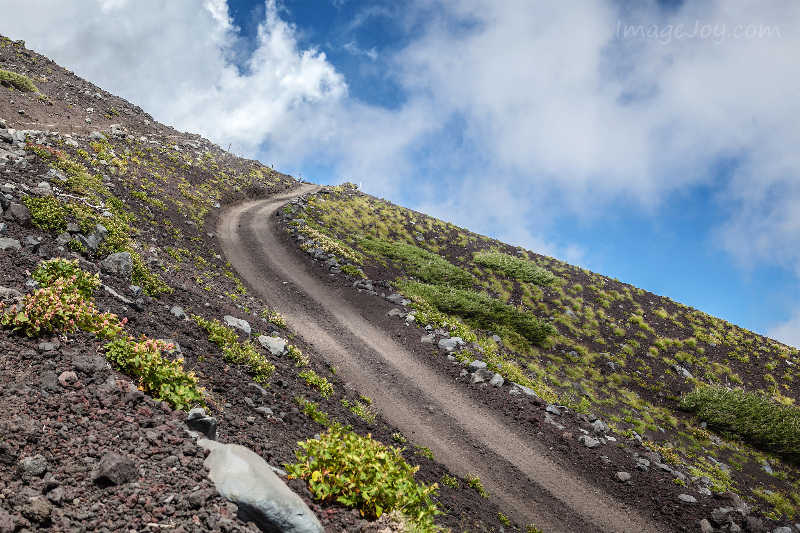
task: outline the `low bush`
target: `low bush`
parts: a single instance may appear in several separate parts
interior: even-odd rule
[[[67,212],[61,201],[51,196],[46,196],[41,198],[35,197],[25,197],[22,201],[27,206],[31,213],[32,221],[33,226],[46,230],[51,231],[61,232],[65,231],[67,224],[66,216]]]
[[[191,372],[185,372],[180,361],[170,361],[162,356],[162,351],[171,349],[172,345],[159,340],[147,339],[143,337],[138,343],[129,338],[119,338],[105,345],[106,357],[118,370],[136,378],[139,388],[152,395],[154,399],[167,402],[175,409],[187,410],[196,405],[205,405],[203,392],[198,386],[196,375]]]
[[[683,397],[680,404],[683,409],[694,413],[713,427],[749,442],[762,450],[772,452],[800,462],[800,410],[797,406],[781,404],[763,393],[749,392],[739,389],[731,389],[718,385],[712,386],[700,386]]]
[[[531,315],[480,292],[426,284],[410,281],[398,282],[398,288],[409,296],[421,298],[443,312],[452,314],[474,323],[479,327],[493,330],[498,324],[508,326],[532,343],[541,345],[555,330],[552,325],[543,322]]]
[[[369,238],[359,239],[359,245],[363,248],[377,253],[389,259],[399,261],[405,264],[407,268],[407,274],[430,284],[445,285],[462,288],[471,286],[473,278],[470,273],[437,255],[412,245],[404,243],[390,243]]]
[[[401,455],[401,449],[386,446],[368,436],[362,437],[346,429],[336,427],[328,430],[317,438],[298,443],[301,449],[296,452],[297,463],[285,466],[289,477],[307,480],[311,491],[318,500],[335,501],[349,507],[357,508],[364,517],[375,518],[392,511],[397,511],[408,518],[423,531],[436,530],[432,518],[441,513],[431,499],[436,492],[437,485],[418,484],[413,476],[419,468],[410,466]]]
[[[69,287],[79,293],[86,299],[93,297],[93,292],[100,284],[99,276],[95,274],[91,274],[80,269],[77,260],[68,260],[60,258],[56,258],[50,260],[42,261],[37,267],[31,277],[43,287],[48,287],[52,285],[56,279],[70,279],[74,277],[74,280],[70,282]]]
[[[299,373],[299,377],[303,379],[310,386],[317,389],[323,398],[330,398],[334,392],[333,385],[325,378],[320,376],[313,370],[309,370]]]
[[[508,277],[512,277],[521,281],[533,283],[539,285],[548,285],[552,283],[556,280],[556,276],[551,272],[536,265],[531,261],[506,254],[497,252],[483,252],[475,255],[474,261],[483,266],[502,273]]]
[[[44,333],[60,332],[65,334],[81,330],[93,333],[101,338],[108,339],[113,338],[123,330],[126,319],[121,320],[113,313],[100,313],[91,299],[86,297],[82,291],[88,290],[88,285],[81,287],[81,282],[90,284],[93,277],[84,277],[82,282],[77,274],[66,277],[55,276],[45,282],[44,286],[25,296],[21,305],[15,305],[0,318],[0,325],[8,327],[28,337],[34,337]]]
[[[0,84],[13,87],[23,92],[38,92],[38,90],[30,79],[23,75],[0,69]]]
[[[208,334],[208,339],[222,349],[224,361],[240,364],[244,364],[255,374],[254,381],[265,384],[276,368],[264,356],[258,352],[250,340],[243,342],[239,342],[237,332],[215,320],[207,320],[197,315],[192,315],[192,319]]]

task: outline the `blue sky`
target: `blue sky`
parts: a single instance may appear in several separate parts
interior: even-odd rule
[[[800,13],[795,2],[710,0],[700,2],[488,0],[249,0],[176,2],[168,0],[0,0],[0,33],[19,40],[102,87],[141,106],[159,120],[185,131],[197,132],[239,153],[316,183],[360,182],[366,192],[647,289],[795,346],[800,345],[800,65]]]

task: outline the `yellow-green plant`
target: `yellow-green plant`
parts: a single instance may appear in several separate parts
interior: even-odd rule
[[[129,337],[116,339],[105,346],[106,358],[119,370],[137,379],[139,389],[150,394],[157,400],[167,402],[175,409],[186,410],[196,405],[205,405],[204,395],[194,374],[184,371],[181,361],[172,361],[162,356],[163,351],[172,349],[172,345],[159,340],[148,339],[143,336],[138,343]]]
[[[478,492],[481,497],[488,498],[490,494],[484,489],[483,485],[478,476],[475,476],[471,474],[468,474],[467,481],[468,485]]]
[[[287,350],[287,356],[291,359],[295,361],[295,367],[301,367],[306,366],[310,363],[308,356],[301,351],[300,349],[293,345],[288,345]]]
[[[551,272],[536,265],[531,261],[506,254],[497,252],[483,252],[475,255],[474,262],[500,272],[507,276],[515,278],[523,281],[541,285],[548,285],[552,283],[556,280],[556,276]],[[576,293],[581,291],[579,284],[572,288]]]
[[[441,513],[433,502],[432,497],[436,492],[437,485],[417,484],[413,474],[420,468],[410,466],[401,455],[401,449],[386,446],[368,436],[364,438],[344,428],[331,428],[316,439],[299,442],[300,450],[296,451],[297,463],[285,466],[289,477],[307,480],[311,491],[318,500],[335,501],[343,505],[358,509],[363,516],[372,518],[381,516],[385,512],[397,511],[410,518],[415,525],[429,530],[434,527],[433,517]]]
[[[761,449],[782,455],[795,461],[800,460],[800,449],[797,444],[800,440],[800,407],[781,404],[765,394],[729,388],[719,385],[712,386],[700,386],[683,397],[680,404],[682,408],[695,413],[711,426],[733,434],[752,443]]]
[[[324,398],[328,398],[333,395],[334,391],[333,386],[326,378],[320,376],[313,370],[309,370],[299,373],[299,377],[303,379],[311,386],[317,389]]]
[[[62,232],[66,229],[67,221],[66,219],[67,211],[61,201],[54,197],[50,196],[46,196],[41,198],[35,197],[25,197],[22,201],[29,209],[31,213],[31,222],[33,226],[46,230],[53,231]]]
[[[250,340],[239,342],[236,332],[213,319],[207,320],[197,315],[190,316],[208,335],[208,339],[222,349],[223,359],[229,362],[246,365],[255,374],[254,381],[265,384],[276,368],[268,361],[264,355],[260,354]]]
[[[345,397],[340,401],[344,407],[348,409],[354,414],[363,420],[368,423],[372,423],[375,421],[377,414],[370,404],[361,400],[348,401]]]
[[[13,87],[23,92],[38,92],[38,90],[31,80],[25,76],[20,74],[11,72],[6,70],[0,69],[0,84]]]

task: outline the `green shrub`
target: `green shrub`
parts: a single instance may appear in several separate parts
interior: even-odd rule
[[[196,405],[205,405],[203,392],[198,386],[196,376],[191,372],[185,372],[180,361],[170,361],[161,355],[163,350],[170,350],[172,345],[159,340],[147,339],[143,337],[138,343],[129,338],[119,338],[105,345],[106,358],[119,370],[137,379],[139,388],[152,395],[154,399],[168,402],[174,409],[187,410]]]
[[[32,223],[35,227],[50,231],[62,232],[65,231],[67,224],[66,218],[67,212],[61,201],[54,197],[50,196],[46,196],[41,198],[33,197],[25,197],[22,201],[27,206],[31,213]]]
[[[343,406],[351,411],[352,413],[368,423],[374,423],[377,415],[374,409],[369,402],[366,402],[362,400],[355,400],[351,402],[344,397],[341,401]]]
[[[427,283],[457,287],[471,287],[473,276],[469,273],[439,256],[415,246],[404,243],[389,243],[369,238],[359,239],[359,245],[363,248],[370,250],[390,259],[402,262],[407,266],[407,275],[415,277]]]
[[[334,392],[333,385],[324,378],[320,376],[313,370],[309,370],[299,373],[299,377],[303,379],[311,386],[317,389],[324,398],[330,398]]]
[[[471,474],[468,474],[467,481],[468,485],[478,492],[479,495],[485,498],[489,498],[489,493],[485,489],[483,485],[478,476],[475,476]]]
[[[441,286],[431,285],[410,281],[398,282],[398,288],[409,296],[421,298],[445,313],[449,313],[475,323],[479,327],[490,329],[494,329],[498,324],[510,327],[533,344],[542,344],[555,330],[553,326],[483,293],[470,290],[464,290]]]
[[[85,298],[76,284],[77,276],[68,278],[58,277],[53,279],[51,283],[26,296],[20,306],[14,305],[11,310],[0,317],[0,325],[11,328],[29,337],[34,337],[44,333],[59,331],[63,333],[70,333],[81,330],[93,333],[101,338],[113,338],[123,330],[126,319],[120,321],[116,315],[109,313],[100,313],[90,298]]]
[[[696,414],[711,426],[750,442],[760,449],[781,455],[796,461],[800,460],[800,410],[797,406],[781,404],[763,393],[747,392],[740,389],[728,389],[721,385],[699,387],[684,396],[681,401],[681,407]]]
[[[318,438],[298,443],[301,449],[296,452],[297,463],[285,466],[289,477],[307,480],[311,491],[318,500],[335,501],[349,507],[357,508],[363,516],[372,518],[381,516],[384,512],[399,511],[420,527],[434,529],[433,517],[441,513],[431,499],[437,488],[436,484],[429,486],[417,483],[413,476],[419,467],[411,467],[401,455],[401,449],[386,446],[368,436],[363,437],[343,428],[331,428]]]
[[[13,87],[23,92],[38,92],[38,90],[30,79],[23,75],[0,69],[0,84]]]
[[[251,341],[239,342],[237,332],[215,320],[206,320],[197,315],[192,315],[192,319],[208,334],[208,339],[222,349],[223,360],[238,364],[244,364],[255,374],[254,381],[265,384],[276,368],[262,354],[258,353]]]
[[[318,404],[307,400],[301,396],[294,397],[294,402],[298,405],[301,411],[307,416],[316,422],[322,425],[327,426],[331,424],[330,418],[328,416],[324,411],[320,410]]]
[[[552,283],[556,280],[556,276],[549,271],[536,265],[531,261],[506,254],[497,252],[483,252],[475,255],[474,260],[476,263],[500,272],[509,277],[513,277],[522,281],[542,285],[548,285]]]
[[[68,287],[78,292],[84,299],[88,299],[93,296],[93,292],[100,284],[99,276],[96,274],[90,274],[79,268],[77,260],[68,260],[60,258],[54,258],[54,259],[43,261],[38,265],[31,277],[43,287],[52,286],[56,279],[71,280]]]

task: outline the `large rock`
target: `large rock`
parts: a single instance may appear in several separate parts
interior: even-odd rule
[[[100,264],[101,270],[106,273],[116,276],[128,282],[130,282],[132,278],[132,270],[133,266],[131,254],[128,252],[122,252],[118,253],[113,253],[107,256]]]
[[[25,227],[30,227],[32,219],[31,213],[28,207],[22,204],[16,203],[11,203],[9,207],[5,211],[3,215],[5,219],[13,221]]]
[[[102,457],[93,471],[91,477],[94,482],[101,485],[120,485],[134,480],[139,477],[139,472],[133,460],[122,456],[114,452],[109,452]]]
[[[8,302],[18,303],[23,300],[23,296],[21,292],[15,289],[0,286],[0,300]]]
[[[78,236],[79,241],[84,245],[91,254],[96,254],[101,243],[104,241],[108,234],[107,229],[101,224],[97,224],[92,232],[87,236],[82,234]]]
[[[245,320],[234,317],[230,315],[225,315],[223,318],[225,322],[228,326],[234,327],[243,331],[246,335],[250,335],[251,331],[251,327],[249,323]]]
[[[262,335],[258,339],[259,343],[274,356],[284,356],[288,351],[288,346],[286,341],[279,337],[266,336]]]
[[[464,344],[463,340],[459,337],[453,337],[449,338],[440,339],[438,343],[438,348],[451,352],[460,346]]]
[[[246,522],[252,521],[263,531],[273,533],[324,533],[324,529],[316,517],[297,494],[291,491],[260,456],[243,446],[234,444],[223,444],[201,438],[197,443],[211,452],[203,463],[209,470],[209,477],[215,484],[216,489],[223,497],[237,504],[239,518]]]

